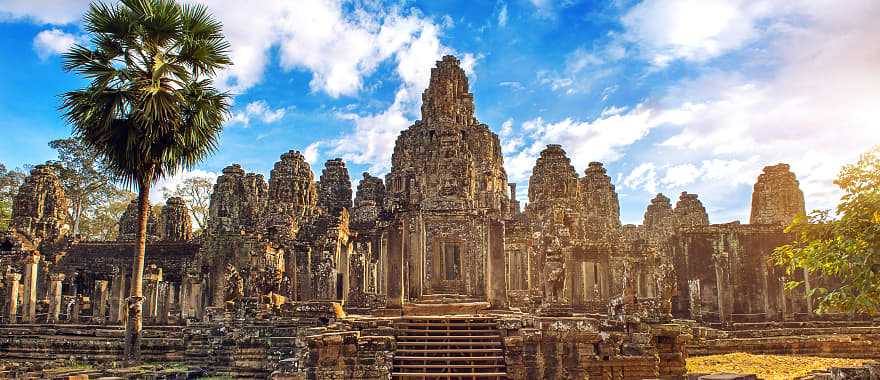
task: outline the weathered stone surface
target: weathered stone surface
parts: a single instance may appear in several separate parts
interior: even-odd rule
[[[318,206],[326,212],[338,215],[343,209],[352,210],[352,186],[348,171],[342,159],[337,158],[326,161],[324,169],[317,185],[318,201]]]
[[[317,214],[317,189],[311,169],[302,154],[298,151],[289,151],[283,154],[272,170],[269,182],[269,202],[265,224],[268,231],[275,239],[285,238],[290,239],[295,236],[299,228]]]
[[[687,227],[707,225],[709,224],[708,214],[699,199],[697,194],[691,194],[686,192],[682,192],[676,205],[673,214],[673,218],[675,227]]]
[[[163,207],[160,217],[159,230],[160,236],[163,240],[174,241],[183,241],[192,239],[192,221],[185,202],[182,198],[176,197],[172,197],[167,199],[166,203]]]
[[[262,175],[250,173],[246,175],[244,170],[237,163],[224,168],[222,175],[218,177],[213,189],[209,210],[209,225],[207,229],[209,234],[240,234],[244,232],[252,232],[256,231],[267,208],[268,198],[268,187]]]
[[[358,225],[371,226],[379,219],[380,213],[384,210],[385,196],[385,187],[381,178],[375,177],[364,171],[362,180],[359,182],[354,202],[352,216],[352,223]]]
[[[799,183],[787,164],[779,164],[765,167],[754,186],[750,222],[752,224],[775,224],[788,225],[796,215],[805,213],[804,195],[799,187]]]
[[[117,240],[122,241],[132,241],[136,240],[138,229],[139,212],[138,211],[138,200],[132,199],[119,221],[119,231],[117,236]],[[147,241],[154,241],[159,239],[158,219],[149,207],[147,219]]]
[[[38,165],[32,169],[15,196],[12,213],[12,227],[17,231],[37,243],[42,240],[57,240],[65,236],[70,229],[67,214],[67,203],[62,186],[53,169],[47,165]]]
[[[584,238],[590,240],[614,239],[621,225],[620,220],[620,210],[618,196],[613,185],[602,163],[596,162],[591,162],[585,172],[585,176],[579,179],[578,186],[579,216]]]

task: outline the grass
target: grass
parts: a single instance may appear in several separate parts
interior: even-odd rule
[[[695,357],[687,358],[687,369],[689,373],[717,373],[722,372],[748,374],[754,374],[761,378],[768,380],[785,380],[794,379],[800,376],[805,376],[816,370],[824,370],[830,367],[856,367],[874,361],[867,359],[846,359],[803,356],[765,355],[756,355],[744,353],[734,353],[730,354]]]

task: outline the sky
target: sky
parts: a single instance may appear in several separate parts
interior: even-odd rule
[[[590,161],[603,161],[620,197],[622,222],[640,224],[649,200],[660,191],[675,201],[681,191],[699,194],[713,224],[749,219],[752,186],[764,166],[789,162],[805,193],[807,210],[833,208],[841,195],[832,182],[840,168],[880,142],[880,4],[874,0],[732,1],[702,0],[532,0],[462,1],[192,0],[204,3],[224,25],[234,65],[218,75],[221,87],[235,95],[233,111],[223,130],[218,151],[194,169],[163,180],[152,196],[192,175],[216,176],[227,164],[238,163],[247,170],[267,175],[281,154],[289,150],[303,151],[318,178],[325,160],[340,156],[346,161],[355,187],[365,171],[382,177],[388,172],[395,136],[418,119],[421,96],[436,60],[447,54],[457,55],[469,77],[478,118],[500,136],[508,179],[519,184],[518,199],[526,203],[528,179],[536,159],[546,144],[561,144],[581,176]],[[12,168],[56,158],[47,142],[70,135],[70,128],[59,115],[59,94],[84,86],[83,80],[62,70],[59,54],[74,44],[88,42],[80,23],[87,0],[0,0],[0,162]]]

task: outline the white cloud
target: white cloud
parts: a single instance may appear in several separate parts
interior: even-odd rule
[[[319,147],[323,143],[319,142],[314,142],[306,147],[302,153],[306,162],[307,162],[314,167],[320,157]]]
[[[648,162],[640,164],[636,167],[622,180],[622,184],[626,187],[634,189],[642,189],[651,195],[657,192],[657,186],[656,171],[653,163]]]
[[[497,23],[499,27],[504,27],[507,25],[508,19],[508,8],[506,3],[502,3],[501,7],[498,13],[498,16]]]
[[[880,119],[876,111],[880,100],[880,39],[880,26],[874,20],[880,12],[880,3],[869,1],[851,1],[829,7],[810,2],[802,9],[811,22],[801,27],[782,29],[769,43],[771,57],[779,64],[771,78],[761,81],[753,79],[745,72],[713,72],[681,84],[668,95],[667,104],[685,99],[695,105],[693,122],[687,124],[662,143],[671,156],[685,154],[711,162],[717,159],[738,163],[738,167],[727,172],[748,172],[750,179],[736,178],[737,182],[752,183],[763,166],[783,162],[790,163],[805,193],[808,208],[831,208],[839,196],[832,182],[841,166],[856,160],[858,155],[880,141],[877,131]]]
[[[79,21],[81,15],[87,8],[91,0],[5,0],[0,3],[0,21],[25,19],[30,20],[39,24],[47,24],[62,25],[74,22]]]
[[[229,123],[231,125],[239,124],[248,127],[252,119],[257,119],[266,124],[274,123],[282,119],[286,112],[284,108],[273,109],[263,100],[257,100],[246,105],[244,110],[233,113]]]
[[[665,176],[660,180],[664,185],[673,187],[687,185],[694,182],[701,174],[700,169],[693,165],[694,164],[686,164],[676,165],[667,168]]]
[[[528,142],[521,149],[505,154],[505,166],[509,177],[516,183],[527,179],[540,152],[549,144],[561,144],[566,151],[576,169],[581,173],[591,161],[613,162],[621,158],[628,147],[647,136],[652,129],[664,125],[682,125],[690,121],[692,110],[690,106],[684,106],[679,109],[656,111],[644,105],[638,105],[625,113],[622,109],[607,113],[591,121],[578,121],[568,118],[552,123],[546,121],[540,117],[524,122],[519,129],[505,134],[508,139],[523,139]]]
[[[53,55],[63,53],[83,38],[65,32],[59,29],[54,28],[39,32],[34,38],[33,43],[33,48],[41,60],[45,60]]]
[[[693,61],[704,61],[741,47],[750,42],[760,35],[761,24],[766,18],[781,12],[785,2],[772,3],[763,1],[689,0],[676,1],[646,0],[631,8],[621,19],[626,31],[624,38],[640,45],[643,51],[654,65],[662,67],[677,59]]]

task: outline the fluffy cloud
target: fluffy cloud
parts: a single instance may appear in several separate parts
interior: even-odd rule
[[[9,19],[13,20],[24,19],[31,20],[40,24],[49,24],[62,25],[78,21],[81,15],[87,8],[90,0],[5,0],[0,3],[0,22],[4,19]]]
[[[540,153],[548,144],[562,144],[577,171],[583,171],[589,162],[594,161],[612,162],[620,159],[627,148],[645,137],[654,128],[664,125],[682,125],[691,121],[693,110],[689,104],[678,109],[658,111],[643,105],[638,105],[626,112],[621,108],[612,107],[610,111],[591,121],[579,121],[569,118],[556,122],[548,122],[539,117],[525,122],[515,131],[506,132],[502,127],[502,137],[506,140],[522,139],[529,142],[516,152],[515,147],[504,147],[510,154],[505,155],[506,171],[513,182],[523,182],[530,176],[532,167]]]
[[[282,119],[286,112],[284,108],[273,109],[263,100],[257,100],[246,105],[244,110],[234,113],[230,119],[228,124],[233,125],[238,124],[247,127],[249,126],[252,119],[256,119],[261,121],[266,124],[274,123]]]
[[[627,31],[625,38],[641,45],[643,51],[656,66],[664,66],[676,59],[695,61],[703,61],[720,55],[728,51],[739,48],[756,38],[760,33],[759,24],[767,18],[781,11],[784,1],[774,4],[762,1],[692,0],[676,1],[646,0],[631,8],[621,20]]]
[[[40,31],[35,37],[33,41],[33,48],[41,60],[45,60],[53,55],[65,52],[82,38],[65,32],[59,29],[53,29]]]

